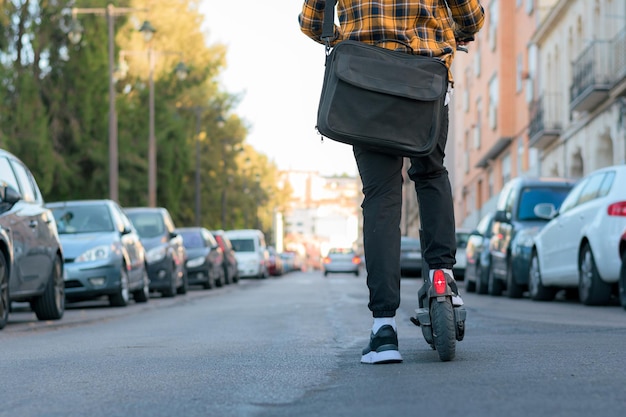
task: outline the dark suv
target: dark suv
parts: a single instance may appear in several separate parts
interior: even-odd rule
[[[188,280],[186,267],[187,255],[182,236],[176,232],[174,223],[167,209],[163,208],[136,207],[123,209],[133,224],[145,249],[150,281],[150,290],[160,292],[163,297],[173,297],[177,294],[186,294],[188,287]]]
[[[514,298],[521,297],[528,284],[528,277],[533,236],[547,223],[547,220],[537,217],[534,212],[535,205],[542,203],[551,203],[558,209],[574,184],[573,180],[554,178],[515,178],[506,183],[499,196],[493,221],[493,233],[490,240],[489,251],[491,260],[488,275],[488,293],[492,295],[501,295],[505,289],[509,297]]]

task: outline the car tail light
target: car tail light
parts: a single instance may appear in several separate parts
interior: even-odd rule
[[[621,201],[623,202],[619,202],[609,205],[607,212],[608,211],[608,216],[626,216],[626,201]]]
[[[360,257],[356,256],[352,258],[352,263],[355,264],[360,264],[361,262],[361,261]]]
[[[435,291],[438,294],[445,294],[447,289],[447,284],[445,275],[443,271],[441,270],[436,270],[433,275],[433,283]]]
[[[331,261],[330,257],[326,257],[323,259],[323,263],[326,264],[332,263],[331,262]]]

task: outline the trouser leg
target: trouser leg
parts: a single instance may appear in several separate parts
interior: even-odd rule
[[[421,234],[423,259],[428,265],[430,269],[437,269],[442,268],[451,269],[455,262],[456,246],[454,208],[451,188],[447,170],[444,165],[445,149],[448,131],[448,107],[446,107],[436,149],[428,156],[411,159],[411,167],[409,171],[409,176],[415,183],[420,214]]]
[[[368,306],[374,317],[393,317],[400,303],[400,224],[402,204],[402,158],[369,151],[360,147],[354,146],[354,153],[363,185],[364,200],[362,204],[363,214],[363,234],[364,250],[367,273],[367,283],[370,293],[370,298]]]

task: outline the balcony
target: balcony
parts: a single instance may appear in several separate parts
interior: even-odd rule
[[[560,136],[562,129],[562,114],[560,102],[561,95],[556,93],[543,95],[530,105],[530,123],[529,130],[530,146],[539,149],[545,149]]]
[[[611,57],[612,58],[611,65],[611,73],[614,77],[613,82],[614,87],[611,93],[614,96],[622,96],[626,95],[626,27],[612,40],[612,47],[613,53]]]
[[[612,50],[613,42],[601,41],[595,41],[573,62],[573,80],[570,89],[570,106],[572,111],[591,111],[608,98],[610,89],[612,85],[610,58],[614,51]]]

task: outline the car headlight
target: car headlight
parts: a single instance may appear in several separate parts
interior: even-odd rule
[[[90,249],[83,253],[75,259],[75,263],[84,262],[95,261],[100,260],[104,260],[109,258],[111,254],[111,250],[110,246],[106,245],[101,245],[103,246],[98,246]]]
[[[187,267],[189,268],[193,268],[198,267],[204,264],[205,260],[205,258],[203,257],[199,257],[197,258],[189,259],[186,264]]]
[[[161,246],[161,247],[154,248],[146,252],[146,258],[148,263],[155,263],[160,261],[164,259],[167,253],[167,252],[166,248]]]

